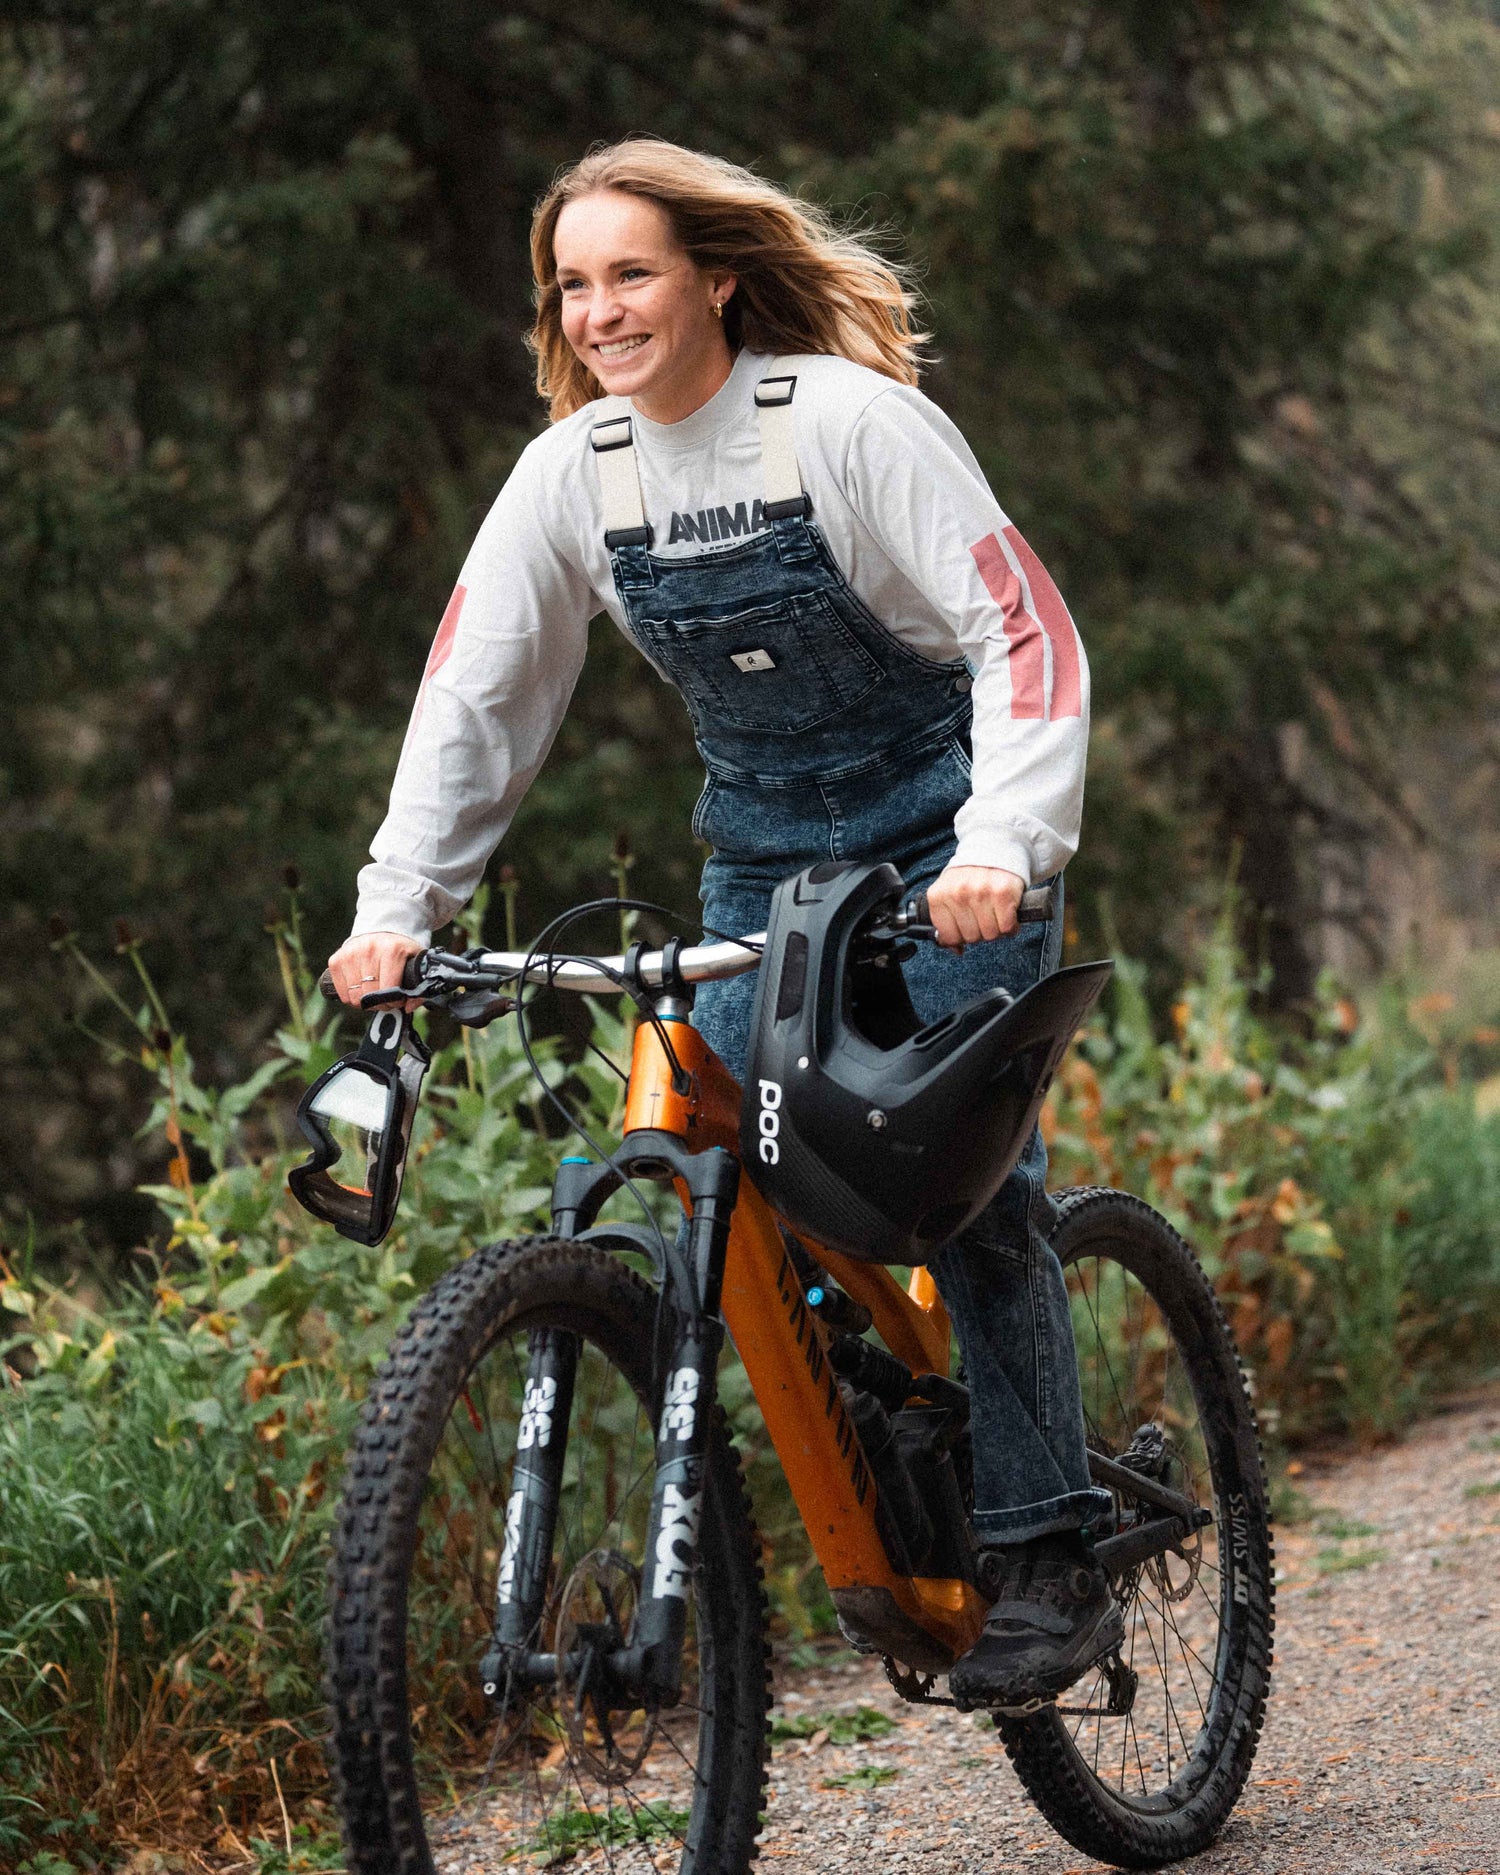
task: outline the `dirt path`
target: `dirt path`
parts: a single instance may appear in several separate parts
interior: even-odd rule
[[[1269,1716],[1249,1788],[1219,1844],[1187,1866],[1206,1875],[1500,1875],[1500,1427],[1500,1393],[1491,1392],[1421,1426],[1396,1449],[1307,1467],[1298,1482],[1317,1514],[1279,1532],[1277,1659]],[[783,1875],[920,1871],[922,1875],[1091,1875],[1102,1867],[1060,1841],[1029,1804],[986,1720],[905,1706],[887,1685],[878,1664],[841,1655],[808,1670],[779,1670],[777,1716],[787,1720],[874,1706],[897,1722],[894,1733],[862,1745],[778,1743],[762,1863]],[[879,1788],[828,1788],[829,1778],[880,1766],[897,1774]]]

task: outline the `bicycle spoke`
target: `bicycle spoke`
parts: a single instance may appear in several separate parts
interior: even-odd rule
[[[1169,1625],[1178,1645],[1184,1656],[1184,1663],[1202,1717],[1207,1723],[1207,1716],[1188,1655],[1211,1677],[1210,1697],[1217,1684],[1217,1675],[1211,1667],[1183,1636],[1175,1618],[1171,1616],[1165,1604],[1158,1604],[1165,1624]]]
[[[1168,1720],[1176,1723],[1179,1738],[1183,1745],[1185,1756],[1189,1755],[1186,1739],[1172,1699],[1166,1667],[1158,1651],[1148,1615],[1142,1622],[1147,1641],[1157,1665]],[[1172,1782],[1171,1722],[1164,1727],[1167,1760],[1168,1782]]]

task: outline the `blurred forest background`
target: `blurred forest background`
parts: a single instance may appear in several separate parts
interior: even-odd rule
[[[478,1241],[544,1224],[556,1128],[544,1126],[510,1023],[439,1045],[398,1227],[378,1252],[357,1251],[286,1200],[291,1104],[341,1044],[312,978],[345,931],[429,644],[470,538],[541,414],[527,350],[530,209],[554,171],[596,141],[649,130],[753,164],[885,236],[921,268],[937,359],[927,378],[1073,606],[1093,663],[1096,707],[1083,847],[1069,874],[1073,954],[1121,957],[1115,991],[1058,1080],[1045,1117],[1057,1180],[1113,1181],[1145,1195],[1194,1239],[1254,1373],[1282,1516],[1300,1511],[1284,1460],[1313,1436],[1391,1437],[1434,1396],[1493,1368],[1500,1325],[1500,554],[1500,0],[834,0],[400,5],[399,0],[12,0],[0,32],[0,1072],[0,1870],[69,1875],[138,1845],[179,1845],[271,1875],[338,1862],[319,1747],[318,1628],[332,1480],[371,1370],[411,1298]],[[687,832],[699,775],[682,707],[608,624],[596,622],[589,664],[548,766],[494,860],[515,870],[465,916],[466,941],[533,933],[564,904],[613,889],[622,834],[632,890],[691,911],[701,855]],[[781,1637],[805,1640],[832,1616],[739,1370],[726,1361],[723,1392],[748,1467]],[[542,1049],[596,1130],[619,1124],[618,1081],[555,1040]],[[306,1834],[280,1848],[283,1789]],[[618,1055],[626,1035],[603,1013],[595,1039]]]
[[[240,1071],[270,1031],[276,961],[263,933],[286,863],[300,868],[314,948],[342,939],[428,645],[470,536],[541,417],[527,352],[529,212],[554,169],[596,141],[647,129],[749,162],[890,235],[923,270],[938,358],[926,386],[965,429],[1000,497],[1052,568],[1085,633],[1098,698],[1083,849],[1070,876],[1085,949],[1099,949],[1101,904],[1164,988],[1236,856],[1251,951],[1270,960],[1275,1003],[1305,1002],[1320,961],[1365,974],[1422,948],[1493,942],[1500,863],[1495,698],[1497,448],[1497,8],[1480,0],[1121,0],[1072,6],[921,0],[861,4],[525,5],[19,0],[0,29],[0,899],[1,1188],[8,1230],[79,1224],[92,1244],[125,1248],[150,1226],[134,1135],[145,1099],[67,1019],[73,988],[46,945],[53,913],[106,953],[124,917],[199,1049],[221,1075]],[[519,870],[523,929],[607,883],[617,833],[640,855],[631,887],[691,910],[700,855],[686,832],[697,768],[680,705],[610,628],[597,626],[588,670],[550,764],[496,858]]]

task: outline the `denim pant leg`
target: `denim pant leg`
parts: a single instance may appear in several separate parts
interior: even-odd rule
[[[981,1542],[1013,1542],[1086,1525],[1110,1512],[1111,1498],[1090,1483],[1070,1308],[1063,1272],[1048,1241],[1056,1210],[1046,1192],[1047,1153],[1039,1129],[1035,1128],[1017,1165],[982,1215],[930,1261],[931,1273],[952,1319],[970,1387],[976,1535]],[[905,969],[918,1013],[930,1021],[986,987],[1002,986],[1019,995],[1057,968],[1061,956],[1063,886],[1060,878],[1054,883],[1055,913],[1049,924],[1024,926],[999,941],[968,947],[961,956],[925,944]],[[909,883],[928,883],[913,871]]]
[[[931,1272],[953,1322],[970,1388],[976,1538],[982,1542],[1014,1542],[1099,1522],[1111,1509],[1110,1495],[1090,1484],[1069,1298],[1062,1270],[1045,1236],[1055,1211],[1045,1191],[1046,1153],[1039,1131],[1034,1130],[1020,1161],[985,1213],[932,1259]]]

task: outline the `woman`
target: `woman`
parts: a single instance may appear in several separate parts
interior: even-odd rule
[[[939,942],[907,968],[918,1012],[930,1018],[995,983],[1020,991],[1057,966],[1061,922],[1017,930],[1016,907],[1026,884],[1056,876],[1076,847],[1086,741],[1087,669],[1071,620],[1044,570],[998,506],[956,428],[915,389],[917,334],[899,274],[812,209],[738,167],[646,138],[595,152],[560,177],[538,208],[531,237],[539,308],[532,340],[553,426],[526,449],[476,538],[436,637],[350,938],[329,962],[344,1000],[398,983],[404,960],[467,900],[554,737],[583,661],[589,617],[603,608],[686,699],[707,777],[693,827],[713,847],[701,888],[708,925],[737,934],[762,928],[776,881],[821,858],[886,858],[928,893]],[[1121,1639],[1120,1616],[1087,1543],[1087,1526],[1110,1502],[1089,1484],[1064,1279],[1046,1241],[1045,1153],[1038,1134],[989,1211],[931,1265],[955,1324],[972,1392],[977,1531],[1000,1591],[981,1640],[954,1670],[953,1690],[970,1703],[1013,1704],[1061,1690]],[[753,978],[703,990],[695,1020],[736,1073],[744,1062]]]

